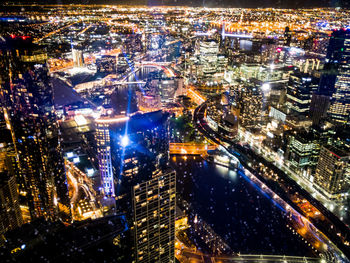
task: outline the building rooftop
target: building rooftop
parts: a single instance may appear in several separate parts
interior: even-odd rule
[[[335,155],[338,158],[350,157],[350,153],[348,152],[344,149],[339,148],[331,145],[325,145],[324,148],[325,148]]]

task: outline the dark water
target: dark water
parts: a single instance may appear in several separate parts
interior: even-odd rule
[[[287,221],[284,214],[273,202],[269,197],[263,194],[260,190],[250,183],[249,179],[239,175],[235,172],[226,168],[206,162],[199,157],[188,157],[186,161],[182,156],[171,157],[171,164],[177,172],[177,192],[187,201],[192,205],[193,213],[196,213],[208,223],[216,233],[220,235],[231,248],[235,252],[239,252],[243,254],[269,254],[299,256],[315,256],[300,237],[295,235],[286,227]]]

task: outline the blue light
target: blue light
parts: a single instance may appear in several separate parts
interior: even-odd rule
[[[87,171],[88,176],[92,176],[94,173],[94,169],[92,168],[88,168]]]
[[[128,146],[130,142],[130,141],[127,135],[124,135],[121,140],[121,145],[124,147]]]

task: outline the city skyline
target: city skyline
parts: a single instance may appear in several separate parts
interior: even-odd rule
[[[350,66],[350,10],[338,7],[341,1],[258,1],[222,1],[176,2],[168,1],[101,5],[86,0],[78,5],[48,2],[22,5],[6,3],[0,14],[0,258],[5,262],[197,262],[299,262],[350,263]],[[314,7],[318,4],[332,7]],[[281,9],[288,6],[296,9]]]
[[[58,5],[65,4],[74,4],[91,5],[95,4],[122,5],[134,5],[157,6],[198,6],[212,8],[221,7],[244,8],[257,8],[255,7],[264,8],[270,7],[275,8],[301,8],[324,7],[338,7],[349,8],[349,3],[345,0],[317,0],[297,1],[287,0],[283,1],[279,0],[264,0],[266,1],[250,0],[246,1],[236,0],[231,1],[227,0],[193,0],[189,1],[179,0],[135,0],[132,2],[121,0],[114,0],[107,3],[102,0],[85,0],[81,1],[75,0],[51,0],[50,4],[54,4]],[[30,0],[25,2],[25,4],[29,4],[34,3],[43,4],[48,3],[41,0]],[[15,3],[10,0],[9,3]],[[21,2],[15,2],[17,3],[21,4]]]

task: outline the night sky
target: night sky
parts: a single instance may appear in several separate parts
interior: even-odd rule
[[[34,0],[25,1],[25,3],[35,2],[39,3],[56,4],[67,4],[71,3],[88,4],[127,4],[146,5],[150,6],[159,5],[170,5],[193,6],[219,7],[264,7],[287,8],[319,7],[350,7],[350,0],[44,0],[46,1],[40,0],[32,1]]]

